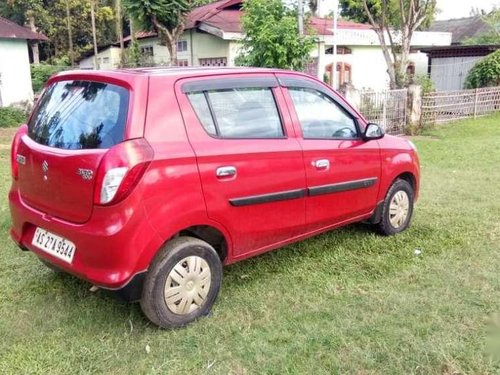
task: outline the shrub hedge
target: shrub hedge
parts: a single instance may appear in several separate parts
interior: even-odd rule
[[[28,113],[24,110],[18,108],[10,107],[4,107],[0,109],[0,128],[11,127],[15,127],[21,124],[26,122],[28,117]]]

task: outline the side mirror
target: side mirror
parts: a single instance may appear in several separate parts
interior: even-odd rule
[[[365,131],[363,135],[363,138],[365,141],[374,140],[380,139],[384,137],[385,133],[383,129],[378,125],[373,123],[369,123],[365,129]]]

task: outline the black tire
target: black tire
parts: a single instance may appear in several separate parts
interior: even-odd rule
[[[184,326],[200,317],[208,314],[218,296],[222,279],[222,263],[214,248],[204,241],[190,237],[179,237],[166,243],[152,262],[145,280],[141,301],[141,309],[150,321],[162,328],[175,328]],[[196,307],[193,311],[183,314],[178,314],[169,308],[165,297],[165,289],[166,283],[174,267],[185,264],[188,271],[187,262],[180,263],[184,258],[195,256],[202,259],[208,266],[210,273],[210,277],[205,277],[204,281],[210,279],[209,288],[203,290],[206,295],[203,302],[198,306],[193,299],[189,304],[190,308]],[[199,265],[200,270],[204,269]]]
[[[378,229],[381,234],[389,236],[394,235],[403,231],[409,227],[413,213],[414,199],[414,192],[412,186],[406,181],[398,178],[390,187],[386,195],[383,205],[380,222],[378,224]],[[390,206],[393,199],[400,191],[407,195],[409,203],[407,214],[403,222],[398,226],[393,225],[391,222]]]

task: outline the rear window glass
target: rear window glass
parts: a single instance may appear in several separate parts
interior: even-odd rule
[[[129,95],[127,89],[113,84],[87,81],[61,81],[53,84],[46,89],[38,104],[28,125],[30,138],[40,144],[63,149],[91,149],[108,148],[123,141],[127,116]]]

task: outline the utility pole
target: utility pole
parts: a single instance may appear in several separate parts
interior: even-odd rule
[[[337,88],[337,77],[338,79],[337,70],[337,57],[338,35],[338,14],[339,0],[333,0],[333,7],[334,5],[333,12],[333,55],[332,78],[332,85],[334,90],[338,89]]]
[[[95,19],[95,0],[91,0],[91,21],[93,38],[94,54],[93,62],[94,64],[94,69],[99,69],[97,58],[98,51],[97,44],[96,30]]]
[[[303,0],[298,0],[298,27],[299,35],[304,35],[304,11]]]
[[[70,16],[69,2],[66,0],[66,16],[67,24],[68,38],[69,50],[71,65],[73,68],[74,64],[73,42],[72,40],[72,32]]]

